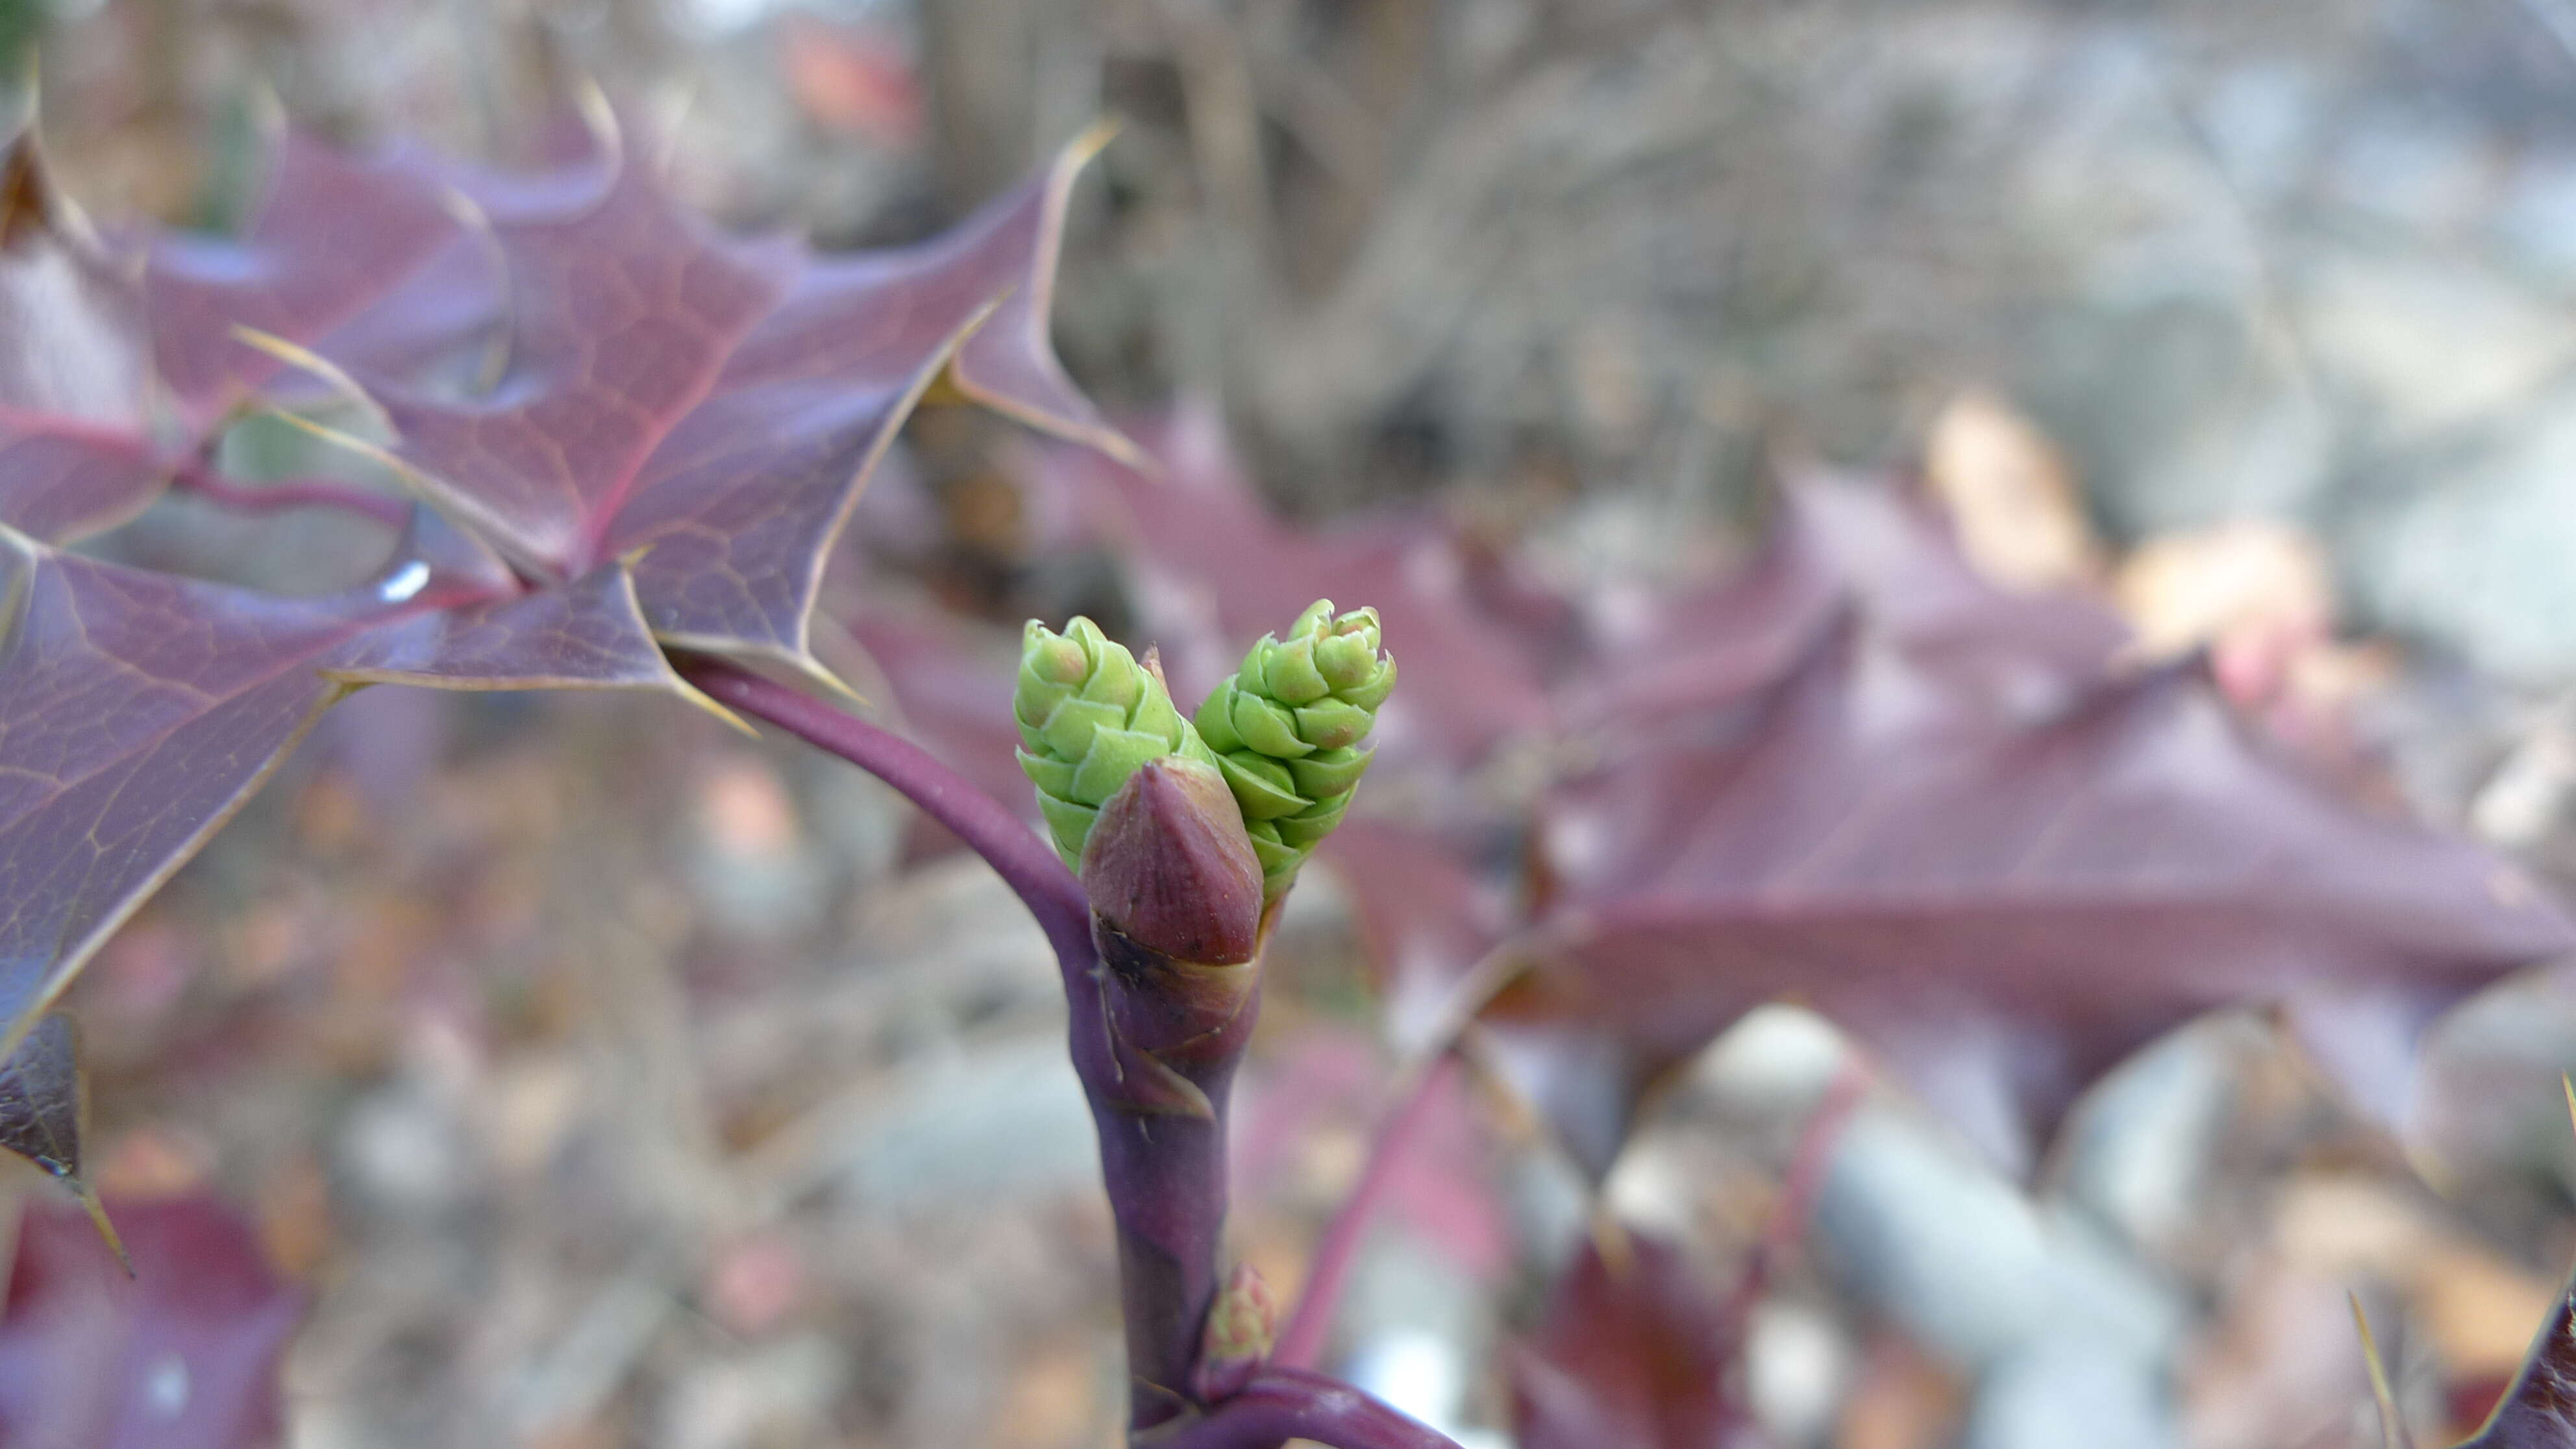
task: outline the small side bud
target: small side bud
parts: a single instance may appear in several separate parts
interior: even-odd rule
[[[1274,1345],[1278,1316],[1277,1302],[1260,1274],[1247,1263],[1238,1263],[1215,1299],[1207,1317],[1193,1387],[1200,1402],[1213,1405],[1241,1391],[1268,1358]]]
[[[1233,796],[1218,769],[1187,756],[1171,755],[1141,763],[1100,809],[1082,853],[1080,877],[1098,918],[1139,945],[1182,962],[1230,966],[1249,961],[1256,955],[1263,898],[1262,869]]]

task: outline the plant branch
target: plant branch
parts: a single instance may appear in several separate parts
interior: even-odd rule
[[[1216,1264],[1226,1212],[1226,1120],[1230,1081],[1254,1012],[1244,1008],[1227,1036],[1238,1040],[1232,1051],[1192,1069],[1189,1084],[1201,1094],[1201,1115],[1155,1113],[1137,1107],[1130,1066],[1152,1073],[1152,1064],[1119,1038],[1110,986],[1132,987],[1127,973],[1112,973],[1099,954],[1088,896],[1052,848],[1014,814],[909,740],[729,662],[698,655],[676,660],[680,674],[718,702],[787,730],[885,781],[975,849],[1023,900],[1056,950],[1067,1000],[1068,1049],[1098,1132],[1104,1181],[1118,1229],[1122,1302],[1130,1366],[1132,1423],[1141,1431],[1193,1415],[1187,1391],[1202,1322],[1216,1286]]]
[[[1268,1370],[1218,1408],[1203,1409],[1188,1397],[1205,1314],[1214,1295],[1227,1204],[1226,1143],[1230,1084],[1257,1011],[1257,963],[1221,967],[1166,960],[1096,921],[1087,893],[1046,842],[1005,807],[909,740],[725,660],[683,654],[674,661],[681,675],[721,704],[780,727],[884,780],[976,850],[1029,907],[1057,951],[1068,1006],[1068,1049],[1098,1130],[1104,1179],[1118,1231],[1135,1443],[1207,1449],[1270,1449],[1296,1435],[1346,1449],[1453,1449],[1448,1441],[1336,1382],[1294,1369]],[[1226,1007],[1228,971],[1248,972],[1250,994]],[[1195,1018],[1222,1006],[1216,1026]]]
[[[1459,1071],[1461,1062],[1454,1052],[1442,1050],[1420,1069],[1406,1094],[1381,1122],[1362,1173],[1319,1240],[1312,1267],[1295,1307],[1276,1340],[1270,1362],[1285,1369],[1314,1369],[1335,1307],[1357,1257],[1368,1223],[1394,1177],[1393,1168],[1431,1117],[1431,1107]]]
[[[896,734],[724,660],[708,656],[684,656],[674,660],[680,674],[711,697],[743,713],[760,718],[854,764],[888,784],[975,850],[1020,897],[1049,937],[1071,986],[1077,976],[1086,979],[1093,964],[1088,901],[1081,887],[1051,849],[1023,820],[921,747]]]
[[[1138,1449],[1276,1449],[1286,1439],[1308,1440],[1331,1449],[1459,1449],[1454,1441],[1340,1381],[1303,1369],[1271,1368],[1206,1414],[1137,1438]]]
[[[398,498],[323,479],[298,479],[248,486],[229,480],[203,461],[192,460],[179,466],[171,481],[175,491],[192,494],[224,508],[255,514],[299,508],[327,508],[358,516],[399,529],[407,522],[411,506]]]
[[[1787,1170],[1760,1237],[1751,1249],[1744,1270],[1720,1312],[1727,1329],[1726,1342],[1741,1346],[1745,1342],[1752,1314],[1790,1248],[1802,1234],[1824,1184],[1825,1173],[1843,1129],[1864,1100],[1871,1078],[1865,1069],[1848,1062],[1830,1080],[1799,1132]]]

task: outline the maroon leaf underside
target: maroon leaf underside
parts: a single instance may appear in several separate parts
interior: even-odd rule
[[[618,557],[634,558],[639,599],[657,635],[673,645],[768,660],[816,675],[809,619],[827,555],[869,473],[912,408],[943,375],[955,391],[1062,434],[1112,446],[1116,439],[1064,377],[1042,331],[1067,189],[1083,155],[1072,151],[1051,170],[938,240],[904,251],[815,260],[790,243],[722,239],[664,195],[647,167],[629,162],[571,207],[559,187],[486,201],[511,284],[509,369],[491,393],[458,403],[357,367],[399,436],[392,451],[432,500],[531,570],[562,578]]]
[[[110,1209],[134,1261],[131,1279],[78,1212],[42,1204],[32,1206],[21,1221],[4,1314],[0,1312],[0,1443],[124,1449],[267,1449],[283,1431],[278,1371],[287,1344],[304,1311],[303,1295],[273,1274],[248,1223],[211,1199],[192,1199],[119,1204]]]
[[[368,584],[333,596],[298,600],[120,567],[13,537],[0,558],[6,630],[0,641],[0,1018],[7,1022],[3,1059],[112,931],[250,796],[327,704],[365,682],[400,682],[454,688],[596,687],[683,690],[637,614],[630,578],[612,563],[564,585],[524,594],[488,552],[423,515],[393,561]]]
[[[1352,894],[1397,1040],[1421,1043],[1457,1026],[1455,1013],[1475,1011],[1479,1003],[1460,999],[1473,967],[1510,940],[1509,962],[1541,959],[1537,942],[1514,934],[1520,926],[1494,873],[1475,870],[1458,842],[1390,820],[1354,816],[1323,845],[1320,856]],[[1597,1178],[1605,1177],[1627,1136],[1635,1104],[1656,1075],[1675,1059],[1638,1042],[1618,1023],[1581,1010],[1581,1004],[1515,984],[1478,1021],[1476,1059],[1503,1078],[1550,1126],[1561,1144]]]
[[[1318,852],[1332,873],[1356,899],[1359,922],[1391,1011],[1401,1025],[1429,1025],[1427,1015],[1442,1005],[1457,977],[1512,932],[1518,923],[1493,872],[1478,870],[1455,844],[1421,828],[1380,818],[1354,815],[1328,838]]]
[[[1518,1443],[1527,1449],[1707,1449],[1727,1443],[1738,1422],[1729,1410],[1725,1384],[1736,1346],[1720,1305],[1681,1251],[1657,1238],[1632,1232],[1626,1235],[1620,1262],[1606,1261],[1598,1246],[1588,1242],[1557,1283],[1538,1331],[1510,1356],[1509,1373]]]
[[[1829,488],[1800,494],[1816,535],[1856,547],[1838,566],[1854,583],[1851,613],[1765,702],[1749,731],[1641,751],[1558,793],[1546,826],[1561,890],[1554,922],[1577,939],[1551,981],[1560,1009],[1616,1028],[1653,1057],[1686,1054],[1761,1000],[1802,999],[1858,1033],[2004,1163],[2025,1164],[2076,1094],[2124,1054],[2193,1015],[2233,1003],[2274,1002],[2361,1106],[2393,1114],[2404,1096],[2391,1071],[2432,1013],[2507,972],[2576,946],[2576,928],[2507,862],[2469,843],[2363,812],[2241,727],[2194,664],[2140,672],[2103,665],[2114,634],[2074,604],[2004,596],[1976,579],[1900,502]]]
[[[1535,913],[1488,931],[1441,924],[1464,889],[1428,889],[1421,857],[1457,874],[1455,842],[1396,831],[1353,838],[1363,868],[1346,872],[1399,997],[1456,976],[1495,946],[1537,964],[1485,1012],[1490,1061],[1543,1111],[1581,1163],[1606,1174],[1643,1090],[1753,1006],[1780,998],[1812,1005],[1856,1034],[2001,1164],[2025,1170],[2078,1092],[2143,1042],[2203,1011],[2268,1003],[2355,1104],[2393,1122],[2404,1115],[2415,1037],[2437,1011],[2502,974],[2576,947],[2576,928],[2508,863],[2471,844],[2367,813],[2241,728],[2195,663],[2145,672],[2123,664],[2118,622],[2085,599],[2004,594],[1972,572],[1935,516],[1888,491],[1821,481],[1793,489],[1769,547],[1740,578],[1668,604],[1659,620],[1567,690],[1563,711],[1596,767],[1548,791],[1538,818],[1541,868],[1523,887]]]
[[[1799,538],[1798,518],[1788,518],[1741,573],[1686,592],[1652,609],[1644,627],[1627,636],[1604,641],[1594,662],[1567,686],[1565,712],[1579,729],[1605,735],[1623,745],[1671,723],[1701,727],[1710,713],[1728,708],[1774,684],[1797,666],[1842,613],[1845,591],[1814,541]]]

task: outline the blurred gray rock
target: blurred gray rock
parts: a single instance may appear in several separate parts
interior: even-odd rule
[[[1966,1443],[1977,1449],[2169,1449],[2181,1441],[2159,1369],[2146,1363],[2111,1358],[2089,1351],[2090,1345],[2040,1339],[2011,1353],[1991,1367],[1979,1385],[1971,1405]]]
[[[1912,1121],[1886,1110],[1865,1107],[1846,1127],[1813,1219],[1816,1233],[1850,1292],[1893,1316],[1964,1365],[1981,1368],[2000,1361],[2038,1338],[2083,1339],[2108,1356],[2153,1359],[2165,1353],[2182,1322],[2181,1308],[2156,1281],[2081,1217],[2031,1199]]]
[[[926,1213],[1013,1198],[1098,1189],[1098,1162],[1091,1121],[1075,1075],[1060,1040],[1041,1038],[967,1050],[908,1072],[900,1083],[844,1125],[837,1150],[839,1189],[861,1211]]]
[[[2345,549],[2345,575],[2369,617],[2391,628],[2432,636],[2465,653],[2480,666],[2531,682],[2567,679],[2576,667],[2576,516],[2576,414],[2563,407],[2500,426],[2491,444],[2462,459],[2434,462],[2402,493],[2354,520]]]
[[[2277,1042],[2249,1017],[2232,1016],[2195,1023],[2149,1046],[2092,1090],[2068,1125],[2063,1143],[2063,1196],[2151,1255],[2186,1238],[2209,1185],[2211,1143],[2227,1102],[2235,1066],[2249,1036],[2264,1036],[2261,1049],[2277,1049]]]
[[[1844,1292],[1901,1323],[1931,1347],[1979,1377],[1969,1445],[1974,1449],[2035,1449],[2044,1445],[2162,1445],[2173,1441],[2160,1389],[2189,1318],[2185,1305],[2082,1214],[2038,1203],[1917,1123],[1885,1109],[1864,1108],[1846,1127],[1815,1212],[1812,1231]]]

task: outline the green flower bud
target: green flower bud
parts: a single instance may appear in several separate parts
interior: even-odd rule
[[[1395,663],[1380,650],[1380,619],[1372,607],[1335,616],[1330,600],[1320,600],[1300,615],[1284,638],[1266,635],[1247,655],[1238,671],[1215,689],[1196,713],[1196,730],[1215,755],[1241,810],[1264,873],[1266,898],[1274,900],[1286,890],[1315,846],[1339,823],[1373,752],[1360,745],[1396,678]]]
[[[1076,617],[1060,635],[1033,620],[1027,625],[1013,706],[1022,741],[1018,762],[1037,790],[1038,803],[1060,855],[1076,871],[1099,808],[1146,762],[1178,753],[1211,765],[1217,762],[1188,722],[1179,715],[1152,654],[1140,664],[1126,648],[1106,638],[1088,618]]]

